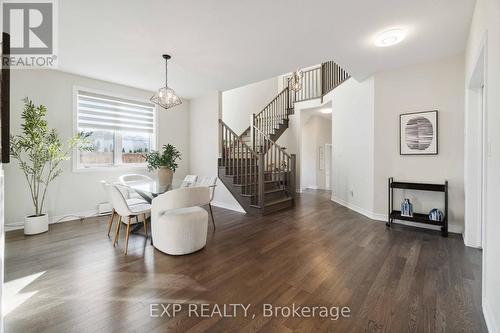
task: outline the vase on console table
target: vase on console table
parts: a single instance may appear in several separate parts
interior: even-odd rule
[[[409,199],[407,198],[405,198],[402,203],[401,206],[401,216],[408,217],[413,217],[413,207]]]

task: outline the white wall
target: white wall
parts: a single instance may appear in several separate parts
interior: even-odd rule
[[[213,176],[217,175],[217,160],[219,156],[219,146],[218,139],[219,133],[218,120],[221,114],[221,93],[216,91],[207,95],[197,98],[192,99],[190,103],[190,154],[189,165],[190,173],[202,176]],[[214,205],[243,212],[245,211],[234,198],[223,184],[219,180],[216,190],[213,203]]]
[[[48,108],[47,117],[49,126],[57,129],[61,136],[66,139],[73,135],[73,85],[108,91],[112,93],[141,98],[149,98],[153,93],[145,91],[75,75],[55,71],[41,70],[13,70],[11,74],[11,126],[13,134],[19,133],[21,120],[20,115],[23,108],[22,100],[26,95],[36,104],[43,104]],[[97,203],[105,201],[106,197],[97,181],[101,180],[116,181],[118,176],[126,172],[132,172],[147,173],[146,169],[125,169],[97,172],[93,171],[77,172],[72,171],[71,161],[66,161],[64,165],[64,173],[51,184],[48,193],[45,208],[52,220],[60,218],[68,214],[89,214],[95,211]],[[189,101],[178,108],[172,110],[159,113],[159,145],[166,143],[173,143],[184,155],[175,176],[183,178],[186,173],[189,165]],[[28,188],[23,174],[20,170],[17,161],[13,160],[10,164],[4,165],[5,173],[5,207],[6,211],[5,224],[16,224],[23,221],[24,217],[33,213],[33,209]]]
[[[464,148],[464,96],[463,92],[464,80],[464,59],[461,55],[433,62],[380,73],[375,76],[375,141],[374,212],[379,215],[387,216],[387,178],[393,176],[395,180],[437,183],[449,182],[449,221],[451,232],[463,232],[464,204],[464,173],[463,168]],[[400,156],[399,151],[399,115],[405,113],[438,110],[439,134],[439,154],[430,156]],[[416,212],[428,212],[432,207],[443,208],[444,197],[439,193],[416,192],[408,191],[403,195],[410,198]],[[402,198],[396,197],[394,205],[398,205]]]
[[[486,218],[485,225],[485,241],[483,245],[483,312],[490,332],[500,332],[500,289],[498,285],[500,278],[500,263],[499,259],[500,253],[500,225],[498,221],[498,201],[500,197],[500,132],[497,127],[500,122],[500,64],[500,0],[477,0],[466,51],[465,73],[466,81],[464,87],[468,86],[469,80],[479,55],[483,41],[486,41],[486,51],[487,67],[486,71],[487,141],[489,145],[489,152],[487,156]],[[477,140],[478,132],[467,124],[466,131],[466,136]],[[467,116],[473,118],[478,115],[471,114],[474,110],[467,105]]]
[[[301,173],[301,185],[302,189],[306,188],[317,189],[325,189],[325,170],[320,170],[319,157],[319,148],[331,143],[332,131],[331,120],[320,115],[312,114],[318,111],[303,112],[302,138]],[[303,117],[308,113],[310,117]]]
[[[238,134],[241,134],[250,125],[249,120],[249,115],[259,113],[262,109],[278,95],[278,77],[273,78],[254,83],[241,87],[222,92],[222,120]]]
[[[178,163],[179,166],[174,175],[174,178],[178,179],[182,179],[189,173],[190,159],[190,130],[189,126],[190,122],[190,100],[183,100],[182,104],[171,109],[167,110],[159,108],[157,112],[158,117],[157,138],[158,142],[157,149],[161,150],[163,145],[170,144],[174,145],[181,153],[181,159]]]
[[[327,95],[327,99],[332,100],[332,143],[333,147],[332,160],[332,200],[342,204],[371,217],[373,210],[373,173],[374,157],[373,153],[374,103],[374,80],[371,78],[359,83],[354,79],[350,79]]]

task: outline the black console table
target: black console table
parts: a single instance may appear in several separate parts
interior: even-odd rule
[[[448,180],[443,184],[410,183],[408,182],[395,182],[391,176],[388,181],[388,222],[385,224],[390,228],[394,220],[401,220],[408,221],[430,225],[434,225],[441,226],[442,236],[447,238],[448,234]],[[443,192],[444,196],[445,209],[443,221],[436,221],[430,220],[428,214],[414,213],[412,217],[402,216],[400,211],[393,208],[394,189],[402,189],[426,191]]]

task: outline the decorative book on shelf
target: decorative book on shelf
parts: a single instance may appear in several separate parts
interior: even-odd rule
[[[389,227],[391,227],[394,220],[401,220],[419,223],[421,224],[441,226],[441,230],[443,237],[447,237],[448,233],[448,180],[443,184],[414,183],[412,182],[395,182],[392,177],[388,179],[388,222],[385,224]],[[429,214],[416,213],[414,212],[412,217],[402,215],[400,210],[394,210],[394,189],[425,191],[442,192],[444,195],[444,216],[441,221],[437,221],[429,219]]]

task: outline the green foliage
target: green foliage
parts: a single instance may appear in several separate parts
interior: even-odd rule
[[[23,132],[19,135],[11,136],[10,141],[11,146],[10,153],[12,157],[18,160],[21,169],[25,175],[29,187],[36,216],[43,214],[43,207],[48,186],[57,177],[63,173],[61,162],[69,160],[71,151],[75,148],[86,151],[92,151],[93,148],[89,138],[92,133],[81,132],[69,139],[65,147],[58,133],[55,129],[49,129],[45,118],[47,111],[46,107],[42,105],[36,106],[26,97],[24,100],[24,109],[21,116],[23,123],[21,126]]]
[[[158,151],[153,150],[146,154],[146,160],[147,166],[149,171],[152,171],[161,167],[166,167],[174,172],[175,172],[178,165],[176,162],[177,159],[181,160],[181,154],[173,145],[169,144],[163,146],[163,152],[161,153]]]

